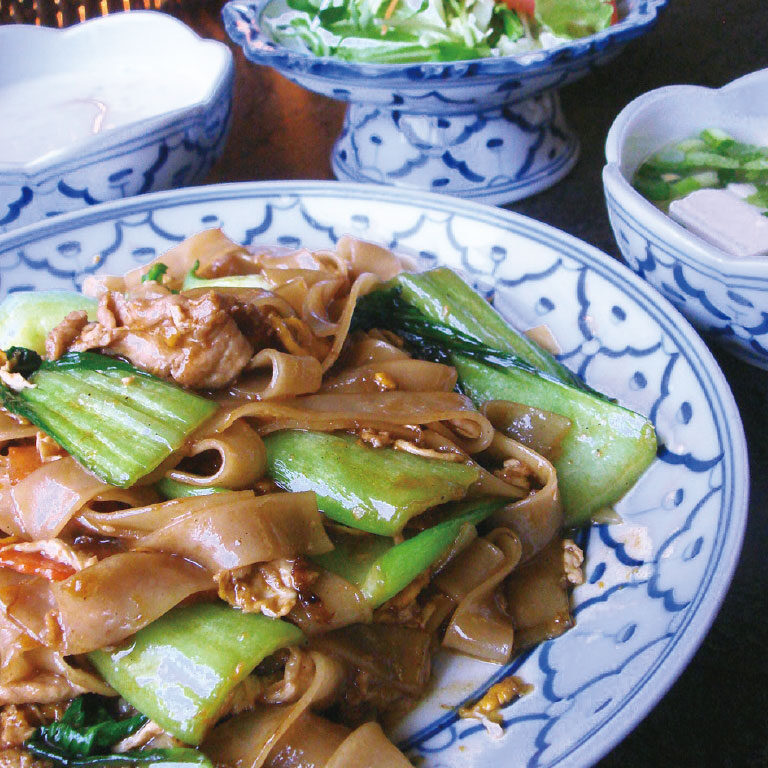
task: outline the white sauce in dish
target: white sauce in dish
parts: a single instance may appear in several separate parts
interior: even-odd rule
[[[182,108],[203,99],[209,91],[210,83],[193,76],[186,76],[183,67],[174,68],[172,62],[161,68],[144,63],[132,64],[129,70],[123,63],[105,62],[103,66],[89,70],[51,74],[35,79],[0,85],[0,163],[26,163],[43,158],[47,158],[89,138],[123,126]]]

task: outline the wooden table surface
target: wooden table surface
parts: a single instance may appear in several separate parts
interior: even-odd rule
[[[768,373],[750,367],[714,350],[739,404],[749,443],[752,480],[750,518],[742,555],[731,589],[706,640],[675,685],[636,730],[599,762],[599,768],[766,768],[768,764],[768,626],[764,613],[768,607],[768,502]],[[633,42],[614,62],[562,91],[564,111],[582,141],[581,159],[571,175],[552,189],[508,207],[554,225],[618,257],[604,205],[601,180],[605,136],[614,116],[633,98],[650,89],[677,82],[719,87],[732,79],[768,65],[768,0],[671,0],[656,27],[642,39]],[[328,155],[343,120],[344,105],[303,90],[271,70],[246,62],[239,49],[233,48],[237,64],[233,129],[225,153],[210,175],[209,182],[277,179],[332,179]],[[203,35],[225,40],[216,2],[181,15]]]

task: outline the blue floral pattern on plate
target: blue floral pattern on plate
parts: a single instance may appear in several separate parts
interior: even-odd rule
[[[394,730],[393,736],[428,768],[477,768],[494,763],[528,768],[591,765],[641,719],[670,686],[701,641],[726,590],[737,559],[746,518],[748,479],[745,441],[736,407],[723,376],[703,343],[669,303],[621,265],[571,236],[515,214],[445,197],[383,187],[326,183],[285,182],[229,185],[166,192],[108,204],[57,218],[0,239],[0,290],[4,293],[33,288],[73,288],[94,271],[120,272],[152,258],[201,228],[220,227],[240,243],[278,243],[290,246],[328,247],[346,232],[417,256],[427,267],[441,262],[464,272],[507,318],[523,327],[546,323],[559,341],[563,360],[593,385],[652,418],[662,445],[653,466],[617,507],[622,523],[591,527],[580,535],[587,554],[585,583],[574,591],[576,628],[500,667],[445,654],[437,658],[435,691]],[[503,710],[505,737],[494,741],[476,721],[458,719],[455,707],[513,672],[534,685],[534,691]]]
[[[283,8],[285,0],[231,0],[223,9],[226,31],[252,61],[271,66],[289,79],[310,90],[351,103],[341,133],[332,151],[331,164],[338,179],[381,183],[449,193],[490,203],[510,202],[544,190],[566,175],[578,159],[578,141],[565,123],[556,90],[588,73],[592,68],[613,58],[627,42],[648,30],[667,0],[625,0],[619,3],[622,21],[598,34],[554,48],[516,57],[491,57],[467,61],[390,64],[359,63],[312,55],[307,49],[276,44],[265,29],[263,19]]]

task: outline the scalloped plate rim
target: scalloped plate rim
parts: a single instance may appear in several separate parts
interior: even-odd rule
[[[623,285],[617,287],[629,295],[628,288],[667,322],[671,336],[684,339],[707,376],[718,406],[729,425],[729,433],[723,437],[733,456],[733,493],[729,510],[731,525],[718,543],[718,568],[714,570],[683,630],[676,634],[674,646],[658,660],[639,689],[632,691],[616,716],[585,734],[577,747],[548,765],[588,766],[604,755],[642,720],[675,681],[699,646],[716,615],[726,593],[738,560],[747,519],[749,483],[746,440],[737,407],[724,376],[708,349],[690,325],[664,297],[625,266],[592,246],[558,229],[513,212],[455,198],[414,190],[335,182],[286,181],[231,183],[158,192],[110,202],[65,214],[20,228],[0,237],[0,255],[48,236],[158,208],[168,209],[215,200],[295,196],[322,198],[329,194],[367,200],[387,200],[398,204],[421,205],[423,209],[452,212],[486,222],[507,231],[577,252],[587,264],[599,273],[618,276]]]

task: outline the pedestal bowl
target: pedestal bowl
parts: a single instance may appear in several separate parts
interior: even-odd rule
[[[270,66],[290,80],[324,96],[349,102],[343,128],[332,150],[331,165],[340,180],[381,183],[451,194],[493,204],[512,202],[544,190],[566,176],[578,158],[579,144],[561,112],[558,90],[616,56],[627,42],[649,30],[667,0],[618,0],[619,21],[603,32],[552,48],[515,56],[499,56],[460,61],[395,64],[361,63],[311,53],[298,38],[290,46],[274,41],[267,22],[286,10],[285,0],[232,0],[222,9],[226,31],[252,62]]]

